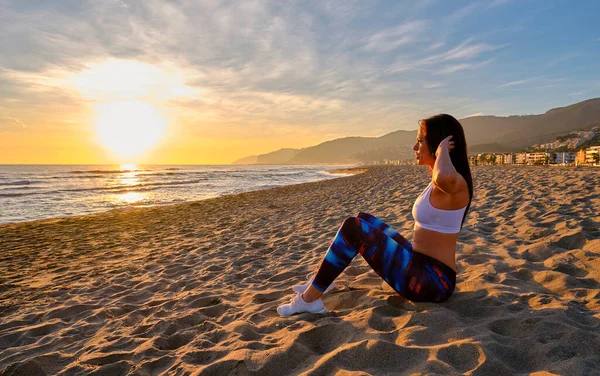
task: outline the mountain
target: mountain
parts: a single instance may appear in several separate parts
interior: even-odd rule
[[[300,149],[284,148],[286,149],[281,149],[277,151],[261,155],[258,156],[257,160],[257,164],[278,164],[282,161],[292,160],[300,151]]]
[[[569,106],[552,109],[541,115],[510,116],[506,117],[484,116],[471,117],[460,120],[470,145],[474,146],[479,144],[496,143],[505,147],[524,148],[530,145],[553,141],[558,136],[563,135],[600,120],[600,98],[595,98]]]
[[[600,98],[595,98],[568,106],[552,109],[543,114],[501,117],[493,116],[477,116],[460,119],[469,145],[469,152],[512,152],[522,150],[531,145],[554,141],[557,137],[586,127],[600,120]],[[412,149],[416,136],[416,130],[410,131],[399,130],[379,137],[346,137],[325,142],[318,145],[301,149],[283,149],[267,154],[259,155],[255,162],[259,164],[325,164],[348,163],[369,163],[375,160],[390,159],[413,159]],[[245,159],[233,162],[238,164]]]
[[[600,145],[600,122],[596,122],[588,127],[584,127],[583,129],[571,132],[566,135],[557,137],[554,141],[547,143],[537,144],[530,147],[531,150],[540,151],[555,151],[560,152],[564,151],[575,152],[582,148],[586,148],[592,146]]]
[[[468,146],[468,153],[489,153],[516,152],[520,150],[520,148],[510,147],[506,146],[496,143],[491,143],[487,144],[481,144],[470,146]]]
[[[373,161],[376,154],[378,159],[394,157],[394,159],[411,159],[413,155],[412,148],[416,135],[416,131],[407,131],[401,130],[378,137],[348,137],[325,142],[318,145],[301,149],[283,149],[267,154],[259,155],[256,164],[330,164],[355,163],[359,162],[366,163]],[[234,162],[232,164],[247,164],[248,157]]]
[[[247,157],[237,160],[231,164],[238,165],[257,164],[258,157],[257,155],[253,155],[248,157]]]

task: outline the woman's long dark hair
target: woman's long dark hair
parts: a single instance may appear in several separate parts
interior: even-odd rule
[[[451,162],[458,173],[461,174],[466,181],[468,186],[470,198],[461,223],[461,227],[464,222],[470,207],[473,195],[473,183],[468,158],[466,141],[463,129],[459,121],[452,116],[447,114],[441,114],[419,121],[422,128],[424,124],[425,138],[429,151],[434,155],[441,141],[452,134],[452,141],[454,141],[454,148],[450,153]]]

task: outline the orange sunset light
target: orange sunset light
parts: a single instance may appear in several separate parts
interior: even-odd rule
[[[99,140],[108,148],[119,155],[125,157],[134,157],[149,148],[155,145],[161,138],[164,132],[166,121],[165,117],[161,115],[159,109],[149,103],[138,101],[124,101],[120,102],[112,102],[97,104],[96,109],[97,113],[96,118],[96,130]]]
[[[92,102],[95,135],[102,145],[118,157],[129,159],[134,158],[158,144],[165,135],[169,120],[163,109],[169,99],[194,95],[194,89],[187,87],[183,82],[183,76],[175,66],[157,66],[138,61],[113,59],[97,63],[88,64],[86,70],[70,76],[70,82],[84,97]]]

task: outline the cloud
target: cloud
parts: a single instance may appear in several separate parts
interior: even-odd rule
[[[470,114],[472,115],[465,116],[465,118],[480,116],[482,116],[485,114],[482,112],[477,112],[479,113]]]
[[[466,63],[458,64],[447,66],[435,73],[442,75],[454,73],[460,71],[480,68],[481,67],[486,65],[492,62],[495,59],[490,59],[488,60],[476,63]]]
[[[488,6],[488,8],[492,8],[510,3],[514,1],[515,0],[493,0]]]
[[[0,113],[0,129],[24,129],[28,128],[26,124],[21,119]]]
[[[426,22],[422,21],[412,21],[380,32],[379,32],[367,38],[364,48],[368,51],[381,52],[386,52],[397,48],[402,45],[408,44],[418,40],[421,33],[425,30]]]
[[[398,73],[413,70],[420,70],[431,69],[430,67],[438,65],[449,61],[460,60],[471,60],[486,52],[493,51],[504,47],[507,45],[493,45],[485,43],[472,43],[474,38],[469,38],[457,46],[445,52],[420,58],[412,58],[408,59],[404,57],[399,58],[385,69],[386,74]],[[485,65],[494,60],[490,59],[482,62],[474,63],[467,62],[448,66],[442,69],[438,69],[433,74],[444,74],[453,73],[461,70],[474,69]]]
[[[430,89],[440,87],[444,85],[440,83],[426,83],[422,86],[426,89]]]
[[[462,19],[467,17],[469,16],[477,10],[481,5],[479,2],[474,2],[454,12],[446,17],[447,22],[450,23],[456,23]]]
[[[0,106],[0,130],[13,129],[17,128],[24,129],[28,128],[24,121],[21,119],[7,114],[7,110],[4,106]]]
[[[423,63],[430,63],[432,64],[452,60],[471,59],[476,57],[483,53],[500,49],[507,45],[492,45],[484,43],[472,44],[473,38],[469,38],[456,47],[441,54],[434,55],[423,60]]]
[[[443,42],[435,42],[427,48],[427,51],[431,51],[442,47],[446,44]]]
[[[524,79],[526,80],[522,80],[512,81],[498,86],[498,88],[502,88],[514,86],[523,84],[532,81],[532,79]]]
[[[565,55],[551,61],[546,64],[549,66],[554,66],[563,62],[571,60],[579,57],[582,56],[581,53],[571,53],[566,55]]]

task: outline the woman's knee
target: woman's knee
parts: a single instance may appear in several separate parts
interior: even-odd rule
[[[340,228],[340,232],[343,238],[346,242],[354,244],[361,239],[360,231],[362,231],[361,224],[361,219],[357,217],[347,217],[343,222]]]
[[[360,231],[361,225],[361,219],[357,216],[353,217],[347,217],[343,222],[341,226],[342,231],[345,232],[355,232]]]

